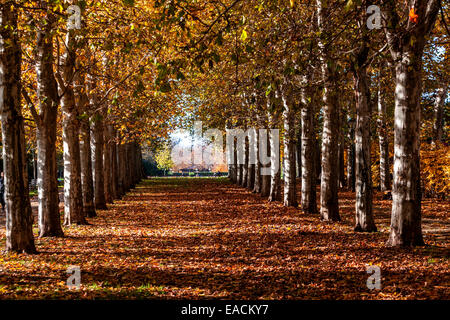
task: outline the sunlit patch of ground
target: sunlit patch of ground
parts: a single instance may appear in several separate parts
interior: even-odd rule
[[[10,254],[0,254],[0,298],[7,299],[18,298],[22,299],[51,298],[63,299],[120,298],[160,298],[281,299],[450,299],[449,244],[450,203],[426,199],[423,203],[424,238],[429,246],[413,249],[386,248],[390,219],[390,200],[381,200],[381,194],[375,194],[374,209],[379,233],[353,233],[354,193],[340,192],[341,215],[344,222],[333,224],[320,222],[318,215],[307,215],[296,209],[283,207],[281,203],[269,203],[258,195],[231,184],[225,179],[199,178],[159,179],[145,181],[121,200],[110,206],[108,211],[98,211],[98,217],[89,219],[90,226],[64,227],[65,238],[36,239],[36,244],[40,254],[31,256]],[[366,285],[367,277],[366,268],[370,263],[381,267],[381,290],[369,290]],[[81,290],[68,290],[66,269],[73,265],[81,267]],[[3,228],[0,233],[0,245],[4,246],[5,233]]]

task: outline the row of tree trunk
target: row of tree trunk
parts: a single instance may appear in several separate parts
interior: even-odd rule
[[[120,143],[117,133],[112,124],[107,121],[102,108],[91,116],[87,116],[91,109],[98,110],[98,105],[95,95],[88,97],[84,89],[84,80],[81,75],[75,72],[76,61],[75,36],[72,29],[66,34],[65,51],[60,60],[56,71],[54,70],[52,22],[56,19],[45,0],[38,3],[47,14],[42,25],[37,27],[36,50],[37,98],[39,106],[39,113],[30,98],[21,86],[21,49],[17,29],[17,8],[13,2],[7,1],[0,4],[0,40],[1,44],[0,59],[0,101],[5,179],[6,223],[6,251],[36,253],[32,228],[33,222],[29,195],[23,119],[22,114],[21,95],[23,94],[36,123],[38,156],[37,161],[38,177],[37,181],[39,206],[38,213],[39,237],[63,236],[59,206],[56,153],[58,108],[60,104],[62,110],[64,165],[64,225],[87,224],[86,217],[92,217],[96,215],[95,209],[107,209],[106,204],[118,199],[135,185],[143,176],[142,158],[140,146],[137,142]]]
[[[440,5],[439,0],[416,0],[413,7],[420,18],[417,22],[410,20],[405,28],[400,22],[395,1],[380,1],[385,7],[383,20],[387,43],[394,61],[395,75],[395,96],[393,196],[390,237],[387,246],[407,246],[422,245],[421,211],[420,160],[419,146],[422,57],[426,40],[435,23]],[[355,215],[355,231],[374,232],[376,228],[372,211],[372,190],[370,152],[370,122],[371,110],[369,77],[366,69],[371,61],[369,57],[369,34],[363,31],[357,47],[353,51],[352,67],[356,100],[356,120],[352,116],[349,123],[348,174],[347,180],[350,188],[356,192]],[[320,37],[318,41],[321,79],[323,84],[322,97],[323,120],[321,158],[320,216],[323,221],[339,221],[338,188],[344,185],[343,162],[343,139],[340,129],[342,121],[338,92],[339,73],[331,51]],[[315,182],[311,176],[314,172],[313,151],[311,147],[314,109],[311,96],[302,91],[301,116],[301,155],[297,161],[301,162],[302,192],[302,208],[309,212],[315,212]],[[282,113],[284,136],[284,205],[296,207],[295,190],[295,159],[293,155],[295,136],[292,92],[285,75],[284,80],[275,93],[275,98],[282,96]],[[380,154],[380,184],[383,191],[390,190],[388,139],[386,127],[386,111],[382,89],[378,93],[378,122]],[[270,201],[282,199],[279,191],[280,181],[278,141],[270,130],[270,182],[265,180],[268,186],[252,187],[264,196],[268,193]],[[331,25],[326,22],[331,13],[326,0],[316,0],[317,23],[320,34],[332,34]],[[230,165],[230,179],[245,187],[249,187],[248,178],[242,177],[250,170],[244,156],[245,162],[235,162]],[[434,141],[442,139],[442,101],[446,91],[444,87],[438,91],[435,107]],[[268,116],[267,127],[277,127],[279,112],[273,106],[272,97],[268,95],[267,104]],[[367,20],[366,10],[362,10],[361,25]],[[304,74],[313,74],[308,69]],[[255,179],[260,183],[264,179]]]

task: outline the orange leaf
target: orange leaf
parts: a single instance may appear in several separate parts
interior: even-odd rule
[[[410,21],[417,24],[418,22],[418,16],[415,12],[414,8],[411,8],[410,12],[409,13],[409,17]]]

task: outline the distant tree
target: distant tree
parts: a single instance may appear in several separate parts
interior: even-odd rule
[[[158,169],[163,170],[164,170],[164,175],[166,175],[166,171],[170,170],[174,165],[174,162],[172,161],[171,154],[171,150],[169,146],[165,145],[158,150],[155,156],[155,159],[157,163]]]

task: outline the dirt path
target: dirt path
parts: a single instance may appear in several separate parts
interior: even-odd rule
[[[412,250],[387,248],[383,245],[388,236],[390,201],[383,201],[376,195],[374,206],[379,232],[372,234],[357,234],[353,232],[354,193],[340,193],[340,203],[343,222],[336,224],[321,223],[317,215],[306,215],[297,209],[285,208],[279,203],[269,204],[258,195],[230,184],[224,179],[149,179],[106,211],[100,211],[98,217],[89,220],[90,226],[64,227],[66,238],[36,239],[40,254],[32,257],[21,255],[0,255],[0,298],[179,298],[296,299],[404,299],[418,298],[450,299],[449,246],[449,203],[425,200],[423,209],[425,241],[431,246]],[[375,264],[381,267],[382,289],[372,291],[367,288],[366,264]],[[81,266],[81,291],[69,291],[66,286],[66,268],[71,265]],[[0,233],[0,245],[4,245],[4,229]]]

